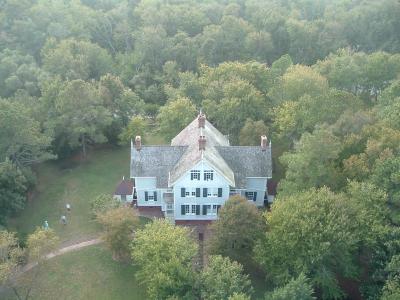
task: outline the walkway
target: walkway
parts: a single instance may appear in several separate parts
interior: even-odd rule
[[[96,238],[98,239],[94,239],[82,242],[65,247],[57,250],[46,255],[45,258],[47,260],[66,253],[73,251],[78,250],[85,247],[102,243],[102,239]],[[26,265],[21,269],[21,273],[27,272],[37,265],[37,262],[33,262]]]

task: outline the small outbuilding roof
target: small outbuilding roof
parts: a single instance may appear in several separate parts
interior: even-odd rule
[[[133,189],[134,185],[132,180],[130,179],[123,179],[118,185],[115,191],[114,195],[132,195],[133,193]]]

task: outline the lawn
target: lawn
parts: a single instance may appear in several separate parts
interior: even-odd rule
[[[145,300],[145,290],[139,286],[135,278],[135,267],[130,264],[120,263],[112,260],[110,252],[102,246],[97,245],[88,247],[75,252],[71,252],[55,258],[51,260],[43,271],[37,278],[37,285],[32,292],[32,299],[106,299],[116,299]],[[2,296],[6,299],[15,299],[12,293]]]
[[[90,218],[90,199],[102,193],[112,194],[116,186],[123,176],[129,176],[129,170],[130,152],[128,147],[118,148],[112,146],[90,151],[86,161],[67,159],[69,160],[49,162],[41,165],[37,168],[38,184],[34,197],[30,200],[22,213],[16,218],[10,221],[10,227],[22,236],[31,233],[37,226],[41,226],[44,220],[48,220],[50,226],[56,231],[64,245],[88,239],[96,235],[100,227]],[[67,215],[68,225],[62,226],[59,221],[63,214]],[[70,213],[66,213],[65,204],[70,203],[72,208]]]

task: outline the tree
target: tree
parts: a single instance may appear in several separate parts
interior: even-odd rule
[[[211,225],[212,234],[209,241],[209,247],[210,253],[226,256],[247,266],[252,262],[253,256],[253,249],[258,240],[263,237],[264,223],[261,214],[253,204],[248,202],[245,198],[238,196],[231,196],[220,210],[218,220]]]
[[[284,102],[274,110],[275,126],[279,129],[279,133],[284,136],[294,139],[298,139],[305,131],[312,132],[316,125],[320,125],[324,123],[332,124],[347,110],[354,112],[362,108],[362,101],[357,97],[352,94],[347,92],[330,89],[324,93],[313,97],[307,94],[301,97],[296,101],[292,101]]]
[[[112,122],[105,130],[105,134],[107,137],[108,141],[116,142],[119,134],[121,134],[123,128],[127,126],[129,121],[133,116],[144,113],[144,106],[145,104],[141,98],[134,92],[130,89],[124,86],[119,77],[114,76],[110,74],[106,74],[100,78],[98,86],[99,94],[103,100],[104,106],[111,114],[112,118]]]
[[[31,293],[34,288],[39,289],[39,283],[38,281],[39,275],[45,271],[49,271],[47,262],[48,258],[45,256],[57,249],[59,242],[59,240],[53,229],[45,229],[37,228],[33,233],[28,236],[26,252],[27,254],[27,262],[35,264],[34,268],[29,272],[26,273],[22,276],[17,277],[15,282],[16,286],[15,291],[19,300],[24,299],[26,300],[30,298]],[[24,296],[22,299],[22,292]]]
[[[394,300],[399,298],[400,296],[400,255],[395,255],[388,264],[386,268],[386,272],[388,273],[388,278],[383,289],[383,293],[381,299],[382,300]]]
[[[193,120],[196,115],[196,108],[191,101],[187,98],[179,98],[175,100],[168,103],[164,106],[160,108],[159,114],[157,116],[157,121],[159,124],[159,129],[160,133],[164,136],[167,141],[171,139]]]
[[[361,250],[373,247],[377,239],[382,234],[383,220],[377,217],[376,209],[384,210],[381,191],[369,195],[375,188],[362,186],[360,187],[352,187],[353,191],[348,194],[335,194],[325,187],[318,189],[313,189],[288,196],[281,196],[274,202],[271,212],[266,214],[267,230],[265,241],[261,240],[256,249],[256,256],[274,282],[280,284],[285,283],[303,273],[310,278],[312,285],[321,291],[323,299],[340,298],[343,294],[337,282],[338,276],[346,278],[359,278],[358,269],[356,261]],[[369,201],[363,201],[366,195]],[[373,208],[372,203],[377,206]],[[354,194],[355,190],[359,191]]]
[[[58,75],[65,80],[73,80],[80,79],[84,80],[91,79],[98,79],[105,74],[111,72],[112,68],[112,58],[107,52],[96,44],[94,44],[88,41],[80,41],[72,38],[70,39],[65,39],[58,43],[53,39],[49,39],[42,50],[43,68],[54,75]]]
[[[249,300],[251,299],[250,296],[247,295],[243,293],[235,293],[229,297],[228,300]]]
[[[101,194],[96,197],[91,199],[90,204],[91,210],[93,217],[95,217],[99,214],[103,214],[109,210],[118,208],[121,204],[121,202],[111,196],[112,195],[106,194]]]
[[[146,135],[148,134],[148,124],[147,120],[143,117],[139,115],[132,118],[128,124],[123,130],[119,136],[120,143],[125,145],[130,143],[130,141],[135,139],[136,136],[141,136],[142,140],[142,143],[144,143],[146,139]]]
[[[11,97],[19,90],[24,90],[30,95],[35,96],[39,96],[39,81],[43,79],[46,75],[44,73],[38,66],[33,57],[29,55],[24,55],[19,51],[4,49],[0,54],[0,97]]]
[[[400,208],[400,157],[394,156],[382,161],[378,161],[373,170],[370,178],[373,183],[378,186],[385,190],[388,194],[389,203],[390,203]]]
[[[167,220],[157,219],[152,222],[145,225],[145,228],[137,231],[132,244],[132,258],[134,262],[138,267],[137,277],[146,287],[149,298],[154,299],[166,299],[170,297],[174,297],[188,299],[194,298],[193,291],[195,276],[193,269],[193,260],[197,253],[197,245],[190,237],[188,228],[171,225]]]
[[[19,103],[0,99],[0,162],[8,159],[14,164],[21,167],[46,160],[54,157],[49,151],[51,140],[50,135],[42,132],[40,123],[33,118],[31,112],[28,107]]]
[[[207,99],[203,102],[203,106],[210,120],[223,132],[229,134],[232,140],[237,143],[240,130],[242,129],[247,119],[251,117],[259,120],[264,118],[267,111],[266,106],[266,101],[262,94],[250,83],[244,80],[238,79],[233,79],[224,83],[222,89],[218,92],[222,95],[218,102]]]
[[[296,101],[306,94],[312,96],[318,96],[324,93],[328,88],[328,83],[326,79],[318,73],[311,68],[306,66],[300,65],[295,65],[288,68],[286,72],[274,86],[269,92],[268,94],[273,100],[276,105],[285,101]]]
[[[15,234],[4,230],[0,231],[0,286],[4,286],[11,287],[18,299],[21,299],[16,288],[13,284],[13,280],[14,280],[19,268],[18,268],[23,256],[23,250],[19,247],[17,238]]]
[[[283,164],[287,166],[285,179],[281,181],[279,188],[282,193],[290,193],[307,189],[313,187],[321,187],[325,185],[332,187],[336,187],[340,178],[337,174],[335,166],[335,162],[341,150],[341,147],[338,138],[334,136],[328,128],[324,127],[317,127],[312,134],[305,132],[299,141],[295,143],[293,151],[284,153],[280,159]]]
[[[201,298],[210,300],[227,299],[235,295],[235,293],[243,293],[249,295],[252,291],[251,283],[248,275],[244,275],[242,265],[234,261],[232,261],[228,258],[218,255],[214,256],[209,256],[209,262],[202,272],[200,277],[201,279]]]
[[[260,136],[269,134],[268,133],[268,129],[264,122],[262,120],[258,121],[254,121],[251,119],[247,119],[244,126],[240,131],[239,140],[240,145],[258,145],[260,142]]]
[[[0,224],[6,224],[6,218],[22,210],[25,205],[28,188],[28,181],[22,172],[16,167],[11,165],[10,161],[6,160],[6,161],[0,164]]]
[[[272,292],[265,294],[265,300],[312,300],[316,298],[312,296],[314,291],[308,279],[302,272],[296,279],[292,279],[285,285],[281,287],[277,288]]]
[[[112,123],[111,112],[102,105],[102,101],[95,86],[82,80],[74,80],[61,83],[54,95],[52,95],[54,91],[49,90],[44,96],[42,100],[49,110],[53,117],[46,121],[45,126],[50,130],[54,130],[55,134],[57,140],[66,144],[72,148],[80,146],[82,150],[83,157],[86,158],[86,147],[89,142],[101,143],[107,141],[103,130]]]
[[[113,254],[113,259],[124,259],[129,257],[130,251],[130,245],[133,238],[134,231],[140,222],[136,211],[126,207],[113,208],[102,213],[97,213],[97,221],[103,226],[104,230],[102,238]]]

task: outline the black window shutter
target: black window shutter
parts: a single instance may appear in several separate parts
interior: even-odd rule
[[[218,188],[218,197],[222,197],[222,188]]]
[[[185,215],[185,205],[181,205],[181,215]]]
[[[158,192],[154,191],[154,201],[157,201],[157,193]]]
[[[200,215],[200,205],[196,205],[196,215]]]
[[[203,188],[203,197],[207,197],[207,188]]]
[[[246,190],[245,195],[245,196],[248,200],[248,192]]]
[[[185,197],[185,188],[181,188],[181,197]]]
[[[221,205],[217,205],[217,214],[218,214],[221,207]]]
[[[200,188],[196,188],[196,197],[200,197],[201,191],[200,193]]]
[[[253,197],[253,201],[256,201],[257,197],[257,192],[254,192]]]
[[[148,193],[149,192],[145,191],[145,201],[148,201]]]
[[[203,205],[203,210],[202,208],[203,212],[202,213],[203,215],[207,215],[207,206],[205,205]]]

